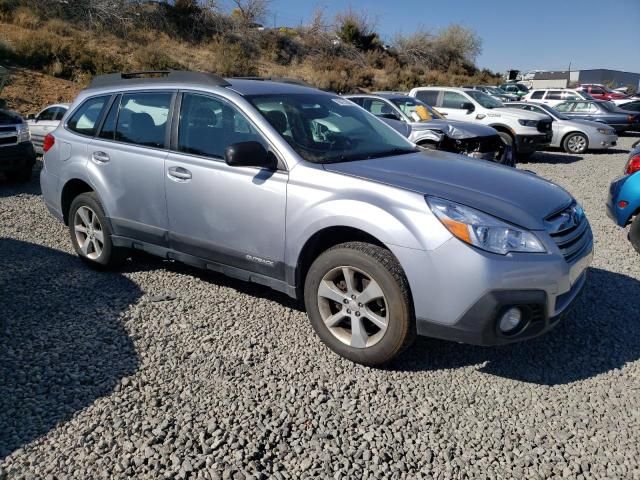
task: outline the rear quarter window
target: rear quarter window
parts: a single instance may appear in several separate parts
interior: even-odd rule
[[[99,121],[110,98],[110,95],[106,95],[87,99],[71,116],[67,124],[68,129],[79,134],[89,136],[94,136],[96,132]]]

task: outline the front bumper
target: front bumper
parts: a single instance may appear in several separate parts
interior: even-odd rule
[[[604,149],[614,147],[617,145],[618,139],[618,135],[608,135],[602,134],[598,132],[588,136],[589,148],[592,149]]]
[[[530,153],[547,147],[550,145],[552,138],[552,133],[551,132],[543,134],[516,135],[515,140],[515,145],[517,153]]]
[[[551,238],[545,232],[535,232],[547,246],[548,254],[520,254],[496,255],[473,248],[454,238],[432,251],[419,251],[395,247],[391,248],[405,271],[412,293],[418,334],[449,340],[480,345],[499,345],[527,339],[541,334],[555,326],[572,305],[585,284],[587,269],[593,259],[593,240],[589,229],[589,241],[578,256],[567,262]],[[499,316],[510,306],[522,306],[527,320],[527,326],[514,335],[503,335],[498,328]]]
[[[34,148],[31,142],[24,142],[13,145],[5,146],[0,146],[0,172],[17,172],[27,167],[35,164],[36,156]]]

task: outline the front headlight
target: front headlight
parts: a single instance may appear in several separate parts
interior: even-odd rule
[[[520,125],[528,127],[537,127],[538,123],[538,121],[536,120],[529,120],[519,119],[518,121]]]
[[[606,128],[597,128],[597,131],[600,133],[604,135],[612,135],[614,132],[614,130]]]
[[[446,228],[457,238],[469,244],[490,252],[504,255],[510,252],[542,253],[546,251],[539,239],[532,233],[504,222],[492,216],[463,205],[433,197],[426,197],[427,202],[431,210]]]
[[[23,123],[17,126],[17,131],[18,143],[20,143],[30,141],[31,137],[30,136],[30,132],[27,123]]]

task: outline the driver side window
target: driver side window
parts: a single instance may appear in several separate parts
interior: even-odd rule
[[[38,121],[51,121],[55,119],[57,111],[57,107],[51,107],[46,109],[39,114],[37,118]]]
[[[182,99],[178,132],[178,141],[177,150],[185,153],[223,159],[226,148],[231,144],[249,141],[256,141],[268,148],[267,144],[255,128],[243,114],[234,106],[224,100],[204,95],[185,93]],[[285,118],[283,128],[287,128]],[[278,119],[282,121],[279,115]]]
[[[442,108],[463,109],[462,104],[469,102],[464,96],[456,92],[445,91],[443,97],[442,104]]]

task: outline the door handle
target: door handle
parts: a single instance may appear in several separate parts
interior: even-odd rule
[[[109,162],[110,158],[108,154],[102,151],[96,151],[92,153],[92,160],[97,163],[105,163]]]
[[[191,179],[192,175],[190,171],[182,167],[170,167],[168,170],[168,176],[172,179],[180,181],[186,181]]]

